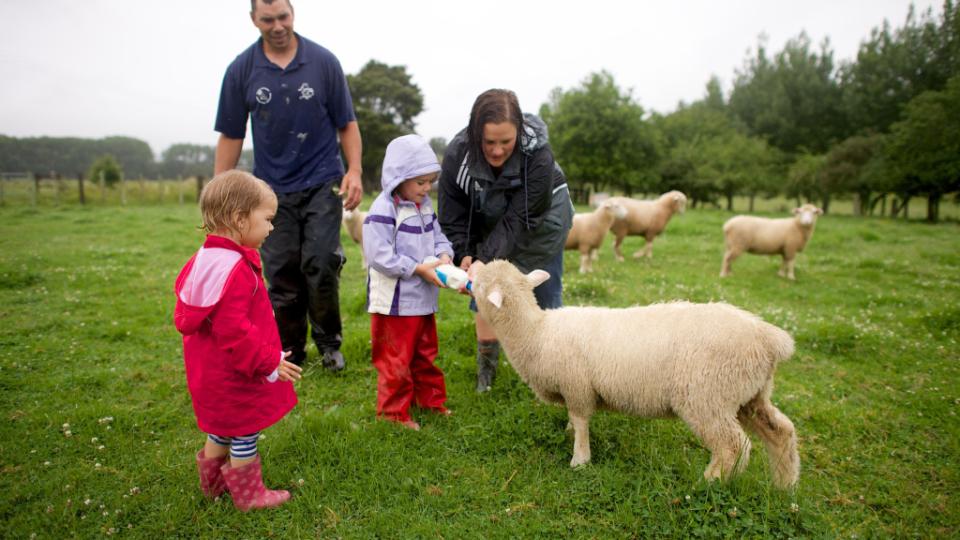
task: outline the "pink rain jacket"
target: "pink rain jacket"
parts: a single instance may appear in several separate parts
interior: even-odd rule
[[[175,326],[183,336],[184,357],[187,381],[199,427],[204,432],[226,437],[248,435],[274,424],[295,406],[297,399],[291,382],[267,381],[281,360],[281,345],[270,301],[263,281],[259,254],[255,250],[243,247],[226,238],[209,235],[203,246],[187,263],[178,276],[175,286],[177,300],[174,316]]]

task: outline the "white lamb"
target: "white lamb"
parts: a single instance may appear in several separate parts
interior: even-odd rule
[[[744,252],[772,255],[781,254],[784,259],[778,274],[794,281],[794,266],[796,254],[802,251],[812,236],[818,216],[822,214],[822,210],[811,204],[805,204],[793,210],[794,216],[789,218],[773,219],[741,215],[730,218],[723,226],[726,249],[723,259],[720,277],[730,275],[732,262]]]
[[[565,249],[569,250],[576,249],[580,251],[581,257],[579,272],[584,273],[593,271],[591,261],[598,259],[598,252],[605,236],[616,219],[623,219],[626,215],[626,209],[618,203],[609,199],[601,203],[597,209],[589,213],[576,214],[573,219],[573,224],[566,241]]]
[[[652,242],[664,229],[674,213],[684,213],[688,198],[681,192],[674,190],[663,194],[656,200],[639,200],[623,197],[615,197],[608,199],[616,202],[624,207],[627,211],[626,217],[615,221],[611,228],[611,232],[615,235],[614,251],[617,260],[622,262],[624,258],[621,251],[621,245],[626,235],[643,235],[645,239],[645,247],[633,254],[634,259],[644,256],[652,258]]]
[[[363,223],[367,217],[367,213],[358,209],[353,210],[344,210],[342,220],[344,227],[353,241],[362,247],[362,235]],[[360,250],[361,264],[363,270],[367,270],[367,265],[364,254],[362,249]]]
[[[644,417],[681,417],[711,452],[711,460],[704,473],[705,479],[728,479],[747,465],[751,443],[743,427],[758,435],[766,447],[775,485],[789,488],[798,481],[800,465],[794,424],[770,402],[776,363],[792,356],[794,340],[784,331],[743,310],[721,303],[698,304],[677,302],[630,308],[570,307],[543,311],[537,305],[532,290],[550,276],[540,269],[524,275],[507,261],[494,261],[473,271],[473,292],[481,317],[492,326],[516,372],[542,401],[566,405],[574,433],[573,468],[590,461],[589,418],[600,407]]]

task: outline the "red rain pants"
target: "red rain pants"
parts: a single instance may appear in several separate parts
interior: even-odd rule
[[[420,316],[391,316],[373,313],[371,317],[372,361],[378,372],[377,403],[377,415],[396,421],[410,421],[409,408],[413,403],[422,408],[443,410],[446,397],[443,373],[434,363],[438,350],[435,316],[433,314]]]

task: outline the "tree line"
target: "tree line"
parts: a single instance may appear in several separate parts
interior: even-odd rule
[[[827,212],[832,198],[852,196],[856,213],[863,215],[885,210],[890,197],[891,215],[905,214],[910,197],[927,197],[927,219],[936,222],[941,198],[960,190],[960,15],[952,0],[945,0],[941,13],[909,11],[902,26],[893,29],[886,21],[861,42],[856,59],[835,63],[828,39],[815,47],[803,31],[780,50],[770,54],[762,37],[733,75],[731,92],[725,96],[719,78],[710,77],[701,100],[680,104],[670,113],[646,112],[630,90],[622,90],[608,71],[589,74],[576,88],[553,90],[538,112],[549,125],[552,148],[576,192],[615,190],[629,195],[680,189],[696,204],[732,204],[735,196],[748,196],[752,212],[754,198],[781,195],[818,202]],[[127,137],[91,139],[38,137],[19,139],[0,135],[0,171],[54,172],[73,177],[112,167],[108,155],[124,177],[167,178],[210,175],[213,169],[214,146],[174,143],[156,161],[145,141]],[[384,151],[389,140],[416,130],[415,118],[423,111],[423,94],[404,66],[391,66],[372,59],[356,73],[347,76],[363,138],[363,181],[366,192],[377,192]],[[429,143],[441,157],[447,140],[436,136]],[[252,152],[244,151],[240,167],[252,168]]]
[[[729,97],[724,95],[717,77],[710,78],[703,98],[667,114],[647,114],[628,91],[621,90],[608,72],[593,73],[574,89],[556,89],[539,111],[550,127],[551,144],[574,187],[633,192],[685,191],[694,203],[725,201],[730,210],[734,196],[749,196],[752,211],[754,197],[780,195],[819,202],[827,212],[832,197],[852,196],[857,215],[873,213],[879,203],[883,211],[891,194],[891,214],[906,213],[905,203],[913,196],[927,197],[927,219],[937,222],[941,198],[960,189],[960,19],[956,5],[947,0],[939,17],[929,10],[918,16],[911,6],[903,26],[894,29],[886,22],[861,43],[856,59],[836,65],[828,39],[815,48],[804,32],[787,42],[782,50],[771,55],[761,37],[756,49],[735,73]]]

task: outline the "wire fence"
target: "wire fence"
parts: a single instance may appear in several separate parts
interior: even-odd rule
[[[53,174],[45,176],[32,173],[0,172],[0,206],[19,207],[27,206],[38,207],[53,207],[65,205],[128,205],[195,204],[206,178],[202,176],[170,179],[123,179],[110,186],[101,178],[94,181],[80,177],[69,178]]]

